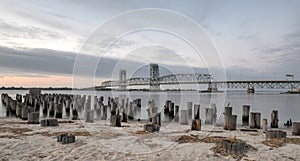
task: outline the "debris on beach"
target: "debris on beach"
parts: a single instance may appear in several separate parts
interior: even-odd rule
[[[211,137],[207,137],[200,139],[200,142],[209,143],[215,143],[215,146],[210,149],[211,150],[214,152],[222,155],[225,156],[231,155],[232,157],[236,159],[240,159],[245,156],[246,156],[243,152],[242,154],[228,153],[228,150],[225,149],[223,145],[223,142],[227,140],[232,141],[244,141],[239,139],[234,138],[230,138],[219,136],[209,136]],[[245,144],[245,151],[257,151],[257,149],[252,146],[248,144]]]
[[[269,139],[261,142],[263,143],[263,144],[268,146],[270,147],[277,148],[285,146],[287,144],[295,144],[300,145],[300,138],[272,138],[274,139]]]
[[[57,137],[57,142],[61,142],[63,144],[75,143],[75,135],[69,134],[71,135],[66,134],[62,134],[58,136]]]
[[[175,141],[180,144],[185,143],[193,143],[200,142],[199,138],[197,136],[189,135],[191,136],[187,135],[183,135],[178,139]]]

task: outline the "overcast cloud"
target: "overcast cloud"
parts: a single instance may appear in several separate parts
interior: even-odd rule
[[[36,0],[23,1],[19,0],[2,0],[0,4],[0,79],[5,76],[40,77],[47,77],[51,75],[57,75],[72,76],[77,53],[86,54],[82,48],[86,40],[104,23],[112,17],[129,10],[145,8],[157,8],[166,9],[180,13],[194,20],[205,30],[218,50],[226,72],[227,79],[284,79],[284,75],[288,73],[294,74],[296,79],[300,79],[299,65],[300,60],[299,47],[300,42],[299,19],[300,12],[299,8],[300,2],[296,0],[284,1],[279,0],[253,1],[240,1],[236,0],[222,1],[212,0],[164,1],[155,0],[151,1],[137,0],[130,1],[118,0],[114,1],[106,0],[71,1],[67,0],[42,1]],[[164,40],[174,46],[181,46],[165,36],[150,33],[125,38],[115,42],[113,49],[100,59],[96,52],[92,54],[86,55],[87,60],[99,60],[95,76],[104,79],[116,78],[119,69],[124,68],[128,70],[128,76],[148,76],[148,63],[159,63],[161,67],[161,74],[175,73],[206,72],[210,71],[205,65],[193,56],[191,50],[179,51],[156,46],[140,48],[127,54],[123,54],[127,49],[140,43],[146,41]],[[100,46],[106,46],[112,41],[109,35],[114,33],[102,33],[98,36],[108,37],[107,41],[96,44],[98,53],[105,50]],[[157,16],[139,20],[144,23],[165,22],[164,18]],[[112,26],[111,31],[130,28],[129,20],[124,19],[121,26]],[[184,25],[175,19],[169,20],[179,24],[171,27],[185,29]],[[89,64],[79,64],[81,70],[90,68]],[[78,74],[82,76],[91,76],[82,70]],[[223,64],[217,70],[222,71]],[[195,38],[200,35],[194,34]]]

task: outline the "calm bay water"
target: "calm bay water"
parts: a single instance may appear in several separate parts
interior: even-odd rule
[[[231,107],[233,107],[233,114],[238,114],[238,124],[241,124],[242,106],[245,104],[250,105],[250,112],[262,112],[262,118],[267,118],[270,123],[270,119],[272,110],[279,110],[279,123],[281,127],[290,118],[294,121],[300,121],[300,94],[280,94],[280,92],[268,92],[260,91],[253,94],[248,94],[244,91],[240,92],[236,91],[220,93],[201,93],[194,91],[183,91],[155,92],[151,92],[133,91],[129,92],[125,91],[99,91],[95,92],[81,91],[42,91],[42,93],[52,93],[75,94],[98,96],[105,96],[104,104],[107,104],[107,97],[117,97],[124,98],[128,97],[130,100],[138,98],[142,98],[142,118],[146,118],[146,112],[147,104],[149,99],[154,99],[157,107],[162,110],[166,100],[172,100],[175,104],[180,106],[180,109],[186,109],[186,105],[188,101],[192,102],[195,104],[200,104],[201,112],[201,118],[204,119],[204,109],[208,107],[210,103],[215,103],[217,106],[219,121],[217,122],[222,122],[223,118],[224,105],[225,107],[229,102]],[[18,93],[24,95],[29,91],[25,90],[0,90],[0,93],[7,93],[13,97]],[[5,117],[5,109],[1,101],[0,106],[0,117]]]

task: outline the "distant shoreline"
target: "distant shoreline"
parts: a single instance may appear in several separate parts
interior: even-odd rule
[[[44,86],[44,88],[34,87],[31,88],[27,87],[4,87],[0,88],[0,90],[27,90],[31,89],[36,88],[43,90],[81,90],[76,88],[60,87],[49,87],[45,88]]]

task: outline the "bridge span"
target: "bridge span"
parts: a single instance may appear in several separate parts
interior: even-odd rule
[[[150,78],[130,78],[126,79],[126,71],[121,69],[119,80],[111,80],[102,82],[101,86],[97,86],[96,89],[103,89],[110,88],[125,89],[130,86],[148,86],[153,90],[159,90],[161,85],[196,84],[208,84],[208,91],[215,91],[220,88],[225,88],[248,89],[248,93],[254,93],[254,89],[285,89],[298,90],[300,87],[300,80],[242,80],[238,81],[234,80],[226,80],[222,81],[214,80],[212,76],[209,74],[196,73],[190,74],[174,74],[162,76],[159,76],[159,69],[157,64],[150,64]]]

